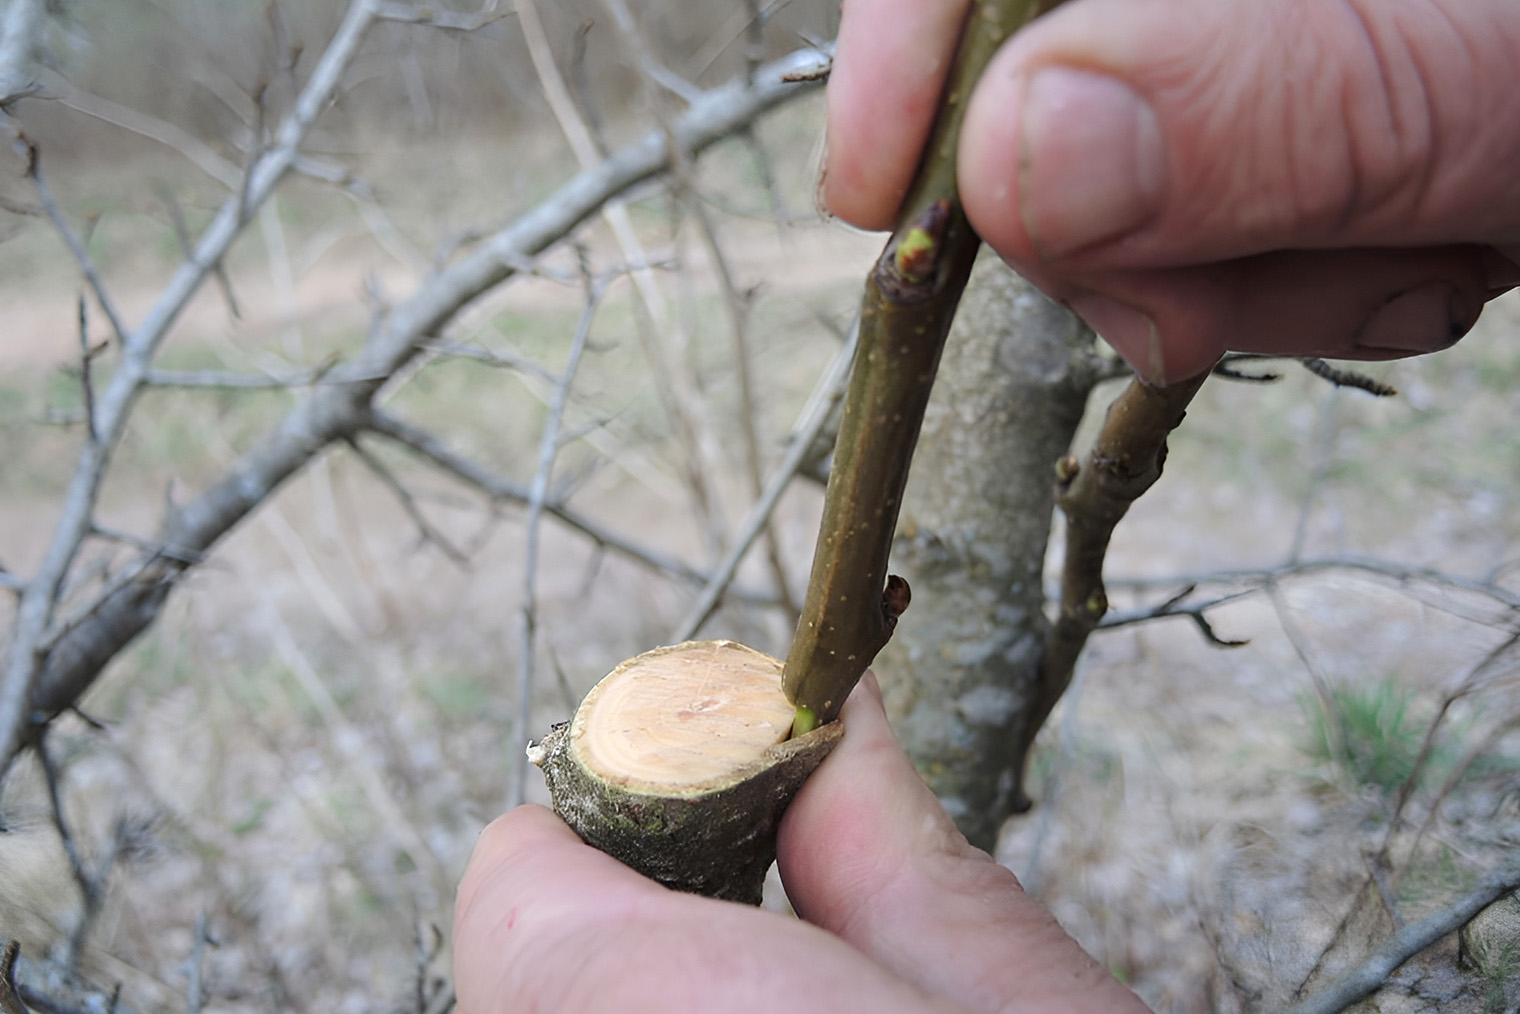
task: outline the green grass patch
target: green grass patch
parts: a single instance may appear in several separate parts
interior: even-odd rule
[[[1417,693],[1395,677],[1391,676],[1365,684],[1342,684],[1329,687],[1327,698],[1309,691],[1299,697],[1299,707],[1304,719],[1297,745],[1306,756],[1334,773],[1333,780],[1355,788],[1372,787],[1390,795],[1414,776],[1430,718],[1418,705]],[[1447,753],[1439,736],[1420,773],[1427,780],[1439,761],[1445,761]]]

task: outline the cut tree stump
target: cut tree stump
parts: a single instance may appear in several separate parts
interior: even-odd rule
[[[529,750],[529,758],[544,771],[556,812],[588,843],[667,887],[718,898],[759,905],[766,872],[774,859],[779,821],[794,795],[842,736],[842,723],[833,722],[796,739],[788,739],[796,709],[781,690],[782,661],[735,642],[717,639],[659,648],[624,661],[590,691],[569,723],[560,724]]]

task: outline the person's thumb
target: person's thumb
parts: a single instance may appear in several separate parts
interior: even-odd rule
[[[996,56],[972,100],[962,136],[960,179],[967,211],[984,239],[1019,266],[1081,272],[1183,266],[1284,249],[1520,243],[1520,118],[1515,116],[1515,68],[1520,65],[1520,14],[1510,0],[1083,0],[1058,9],[1021,32]]]
[[[863,953],[925,991],[976,1010],[1037,1011],[1048,1014],[1143,1012],[1144,1006],[1076,944],[1045,909],[1025,894],[1012,873],[966,842],[893,737],[874,676],[868,673],[843,707],[844,739],[796,797],[784,818],[779,839],[779,865],[787,891],[799,915],[848,941]]]

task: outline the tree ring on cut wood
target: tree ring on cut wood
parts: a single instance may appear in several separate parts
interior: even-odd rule
[[[585,841],[668,887],[758,905],[767,868],[775,857],[777,828],[788,803],[842,735],[842,723],[830,723],[796,739],[787,739],[795,709],[781,689],[782,661],[734,641],[696,641],[656,649],[623,662],[589,692],[571,722],[556,726],[541,742],[529,747],[529,758],[544,770],[556,811]]]

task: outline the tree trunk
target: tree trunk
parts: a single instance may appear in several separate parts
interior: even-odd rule
[[[923,428],[894,544],[893,568],[914,588],[914,607],[876,662],[895,729],[921,773],[971,842],[990,851],[1005,817],[1029,805],[1023,786],[1023,768],[1039,719],[1032,716],[1049,628],[1043,609],[1042,570],[1051,527],[1055,462],[1068,451],[1091,390],[1103,372],[1089,329],[985,252],[976,267],[948,342]]]

